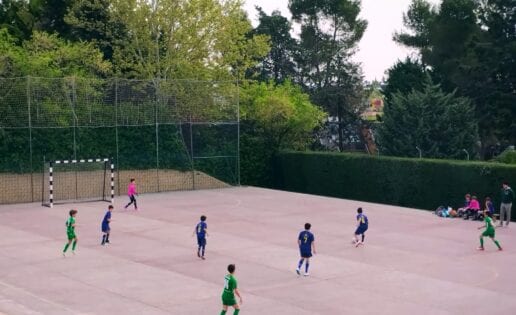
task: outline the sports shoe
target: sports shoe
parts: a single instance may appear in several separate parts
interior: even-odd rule
[[[482,247],[478,247],[477,250],[482,251],[485,249]]]
[[[75,251],[72,251],[72,254],[75,255]]]
[[[364,242],[359,241],[355,244],[355,247],[357,247],[364,244],[362,243]]]
[[[66,254],[63,252],[62,254],[64,258],[66,258]]]
[[[501,248],[498,248],[499,251],[503,251],[503,248],[499,247]]]
[[[309,276],[309,274],[310,273],[306,272],[304,274],[305,278],[307,276]]]
[[[205,257],[203,256],[200,257],[202,258],[200,259],[205,260]]]
[[[298,269],[297,267],[296,272],[298,275],[301,275],[299,267]]]
[[[201,256],[199,251],[198,250],[197,255],[200,259]]]

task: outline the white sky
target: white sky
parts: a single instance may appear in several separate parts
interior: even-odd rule
[[[411,0],[362,0],[362,5],[361,18],[368,20],[368,27],[359,45],[359,50],[355,57],[356,61],[361,62],[366,80],[371,81],[375,79],[381,80],[384,76],[385,71],[395,63],[399,59],[403,59],[412,52],[411,51],[396,44],[392,39],[393,33],[402,29],[402,16],[407,10]],[[282,11],[282,15],[290,18],[290,13],[288,9],[288,0],[246,0],[245,7],[255,26],[256,24],[256,10],[253,8],[257,5],[262,7],[268,15],[274,10]],[[436,4],[441,0],[429,0],[429,2]]]

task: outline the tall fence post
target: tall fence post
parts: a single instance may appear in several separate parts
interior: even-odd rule
[[[72,160],[77,160],[77,144],[76,140],[77,126],[78,121],[75,110],[76,106],[77,99],[76,94],[76,83],[75,76],[73,76],[72,79],[72,99],[71,108],[73,116],[72,115],[73,123],[73,156]],[[77,163],[74,163],[75,173],[75,199],[78,199],[78,184]]]
[[[239,81],[237,78],[237,164],[237,186],[241,186],[240,171],[240,131],[241,133],[240,126],[240,113],[239,92],[240,92],[239,85]]]
[[[31,107],[30,88],[31,90],[30,83],[30,76],[27,76],[27,86],[26,90],[27,96],[28,120],[29,138],[29,149],[30,169],[30,173],[31,185],[30,183],[31,191],[31,201],[34,202],[34,188],[33,167],[33,157],[32,136],[32,132],[31,111]]]
[[[155,91],[154,89],[155,97],[155,125],[156,157],[156,161],[157,189],[159,193],[160,191],[160,187],[159,158],[159,124],[158,120],[159,100],[160,100],[159,93],[159,87],[160,81],[159,79],[155,79]]]
[[[118,195],[120,195],[120,171],[119,150],[119,144],[118,123],[118,78],[115,78],[115,130],[116,151],[117,180],[117,185]]]
[[[196,187],[195,184],[195,167],[194,160],[193,141],[193,128],[192,117],[190,113],[190,154],[192,173],[192,188],[194,191]]]

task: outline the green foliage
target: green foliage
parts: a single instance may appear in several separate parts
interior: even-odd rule
[[[116,19],[111,10],[110,5],[111,1],[107,0],[83,0],[79,1],[74,1],[63,20],[71,27],[67,38],[74,41],[84,41],[93,43],[103,54],[105,59],[112,60],[115,46],[119,47],[123,45],[123,41],[127,38],[127,32],[126,27],[120,19]]]
[[[257,83],[245,85],[242,89],[241,96],[241,118],[242,122],[241,143],[241,175],[243,183],[262,186],[272,184],[273,172],[272,162],[274,157],[280,149],[303,149],[308,147],[312,141],[312,133],[315,128],[321,125],[326,117],[325,113],[310,102],[308,95],[302,92],[300,88],[294,85],[289,80],[279,86],[272,83]]]
[[[426,79],[426,76],[424,68],[422,64],[407,57],[404,61],[399,61],[386,72],[388,77],[383,93],[385,97],[386,103],[390,103],[394,94],[399,92],[405,95],[415,90],[420,90],[423,88],[423,84]]]
[[[242,120],[253,122],[257,131],[266,139],[270,147],[276,150],[288,148],[295,149],[299,149],[306,148],[311,142],[312,132],[316,127],[320,126],[326,117],[325,113],[310,102],[308,95],[302,92],[300,88],[294,85],[290,81],[286,81],[283,85],[275,85],[272,83],[265,83],[249,84],[242,89],[241,100],[241,116]]]
[[[381,157],[353,154],[302,152],[286,152],[279,155],[276,181],[280,188],[292,191],[365,201],[432,210],[441,205],[456,207],[463,204],[463,196],[467,193],[475,194],[482,199],[488,196],[492,197],[495,203],[499,202],[500,189],[502,181],[516,182],[516,167],[494,163],[478,162]]]
[[[392,96],[391,102],[386,104],[384,109],[383,122],[378,131],[378,141],[382,154],[397,156],[413,157],[418,155],[417,147],[421,148],[423,157],[440,158],[463,158],[465,154],[461,151],[465,149],[472,153],[477,140],[477,126],[473,119],[474,115],[472,106],[468,99],[455,96],[455,93],[446,93],[442,91],[439,85],[434,85],[428,75],[422,91],[415,90],[405,95],[399,92]]]
[[[516,150],[512,149],[507,149],[494,159],[497,162],[508,164],[516,164]]]
[[[360,65],[353,62],[351,58],[356,49],[356,45],[362,37],[367,26],[367,22],[359,17],[361,6],[360,0],[344,0],[340,1],[330,0],[315,1],[301,0],[291,0],[288,4],[294,20],[301,24],[301,30],[298,54],[296,56],[299,73],[297,80],[311,96],[313,102],[328,111],[331,116],[337,117],[339,124],[339,147],[342,151],[344,142],[343,131],[346,120],[358,120],[364,104],[363,85],[363,79]]]
[[[23,76],[27,75],[34,76],[53,77],[76,76],[84,77],[99,76],[108,76],[111,72],[111,64],[103,60],[102,53],[95,48],[92,43],[70,43],[61,39],[56,35],[51,35],[39,32],[35,32],[30,40],[23,42],[22,48],[16,44],[15,38],[10,35],[6,29],[0,29],[0,76],[8,77],[11,76]]]
[[[129,77],[167,79],[182,78],[219,80],[237,78],[242,78],[248,68],[255,63],[258,57],[266,55],[269,49],[265,36],[245,36],[251,31],[251,25],[241,7],[240,1],[236,0],[223,1],[213,0],[169,0],[157,1],[135,0],[119,0],[112,2],[114,18],[126,25],[128,38],[124,45],[116,48],[114,55],[118,72],[122,75]]]
[[[259,17],[259,25],[253,30],[252,34],[267,35],[270,39],[270,43],[271,49],[268,54],[261,60],[259,65],[252,69],[248,75],[252,78],[256,78],[261,81],[266,81],[273,80],[277,83],[283,82],[287,79],[294,79],[296,74],[296,66],[294,59],[297,48],[297,41],[291,37],[290,33],[292,29],[291,22],[278,11],[273,11],[269,17],[260,7],[256,7]]]
[[[34,5],[35,1],[7,0],[2,0],[0,3],[0,28],[6,28],[11,36],[19,43],[23,40],[29,39],[32,33],[33,28],[36,21],[35,10],[38,7]]]
[[[447,92],[457,89],[457,94],[470,98],[476,107],[475,118],[479,126],[479,130],[483,150],[496,143],[516,143],[516,95],[513,90],[516,81],[516,36],[516,12],[514,8],[514,0],[442,0],[439,6],[434,8],[425,0],[414,0],[404,18],[404,23],[409,31],[396,34],[394,39],[405,45],[419,50],[423,65],[431,67],[434,76]]]

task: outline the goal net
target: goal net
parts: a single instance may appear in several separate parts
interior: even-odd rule
[[[54,204],[59,204],[79,202],[100,201],[104,201],[113,203],[114,195],[114,165],[111,160],[106,158],[100,159],[63,160],[58,160],[45,163],[43,181],[43,186],[42,205],[47,206],[52,208]]]

